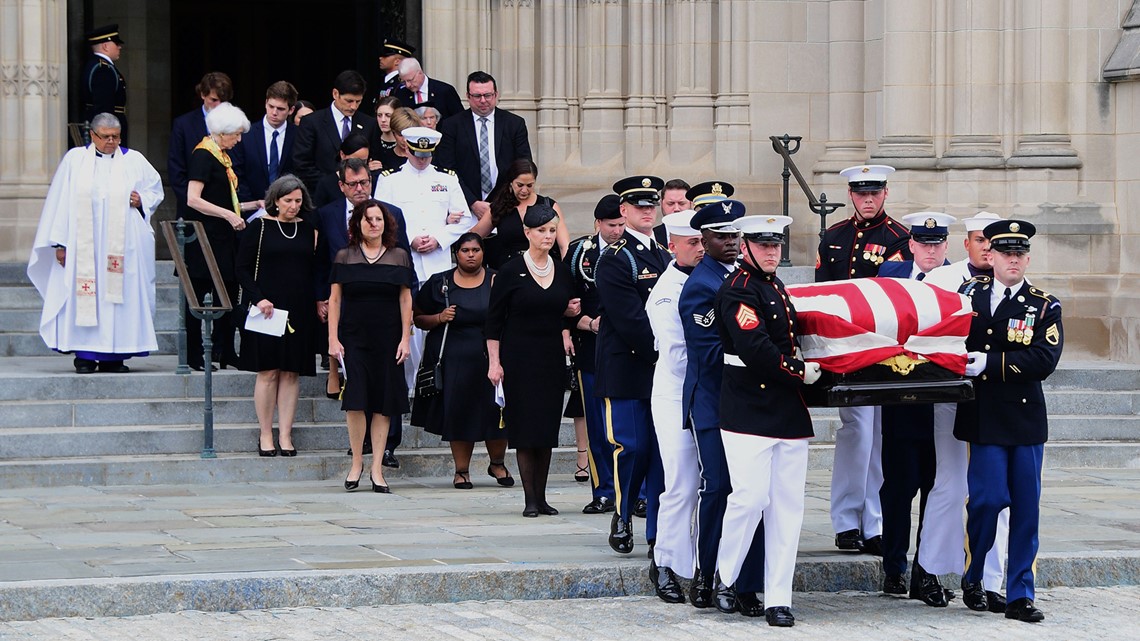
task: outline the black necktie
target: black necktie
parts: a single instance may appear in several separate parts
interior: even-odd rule
[[[1011,288],[1007,287],[1004,292],[1003,299],[1004,302],[1008,302],[1011,298],[1012,292]]]
[[[277,142],[279,134],[279,132],[275,130],[272,135],[270,147],[268,170],[270,183],[277,179],[279,170],[279,155]]]
[[[916,280],[921,281],[925,279],[926,274],[925,272],[921,272],[917,275]]]

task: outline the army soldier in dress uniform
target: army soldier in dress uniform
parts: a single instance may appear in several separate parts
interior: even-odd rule
[[[1034,567],[1037,555],[1043,448],[1048,437],[1047,410],[1041,384],[1055,369],[1063,349],[1062,309],[1057,298],[1029,284],[1024,277],[1029,264],[1030,238],[1036,233],[1033,224],[1018,220],[1002,220],[988,225],[983,232],[990,241],[995,277],[978,276],[962,286],[961,292],[971,297],[974,315],[967,343],[969,361],[965,372],[974,378],[975,399],[958,405],[954,436],[969,443],[966,568],[962,579],[963,601],[972,610],[987,610],[988,599],[983,581],[983,560],[994,543],[999,511],[1010,508],[1006,618],[1038,623],[1045,617],[1034,605]]]
[[[660,191],[665,183],[656,176],[631,176],[615,183],[612,188],[621,200],[620,209],[626,223],[626,230],[620,239],[603,250],[595,270],[601,320],[595,356],[596,375],[594,393],[604,399],[607,438],[613,447],[615,497],[617,508],[611,524],[608,542],[615,551],[628,555],[633,549],[632,515],[639,488],[646,481],[646,495],[652,512],[662,489],[646,477],[657,454],[650,405],[653,370],[658,357],[645,308],[649,294],[670,261],[669,252],[651,239]]]
[[[724,345],[724,368],[720,410],[721,433],[732,489],[727,502],[717,560],[718,591],[736,582],[763,516],[765,617],[769,625],[783,627],[795,625],[791,609],[792,583],[803,516],[809,439],[814,435],[811,418],[802,397],[802,385],[815,383],[820,377],[819,363],[806,363],[794,357],[797,345],[796,312],[776,271],[781,258],[785,227],[793,221],[787,216],[747,216],[735,221],[744,238],[741,265],[720,288],[716,301],[716,324]]]
[[[716,326],[715,298],[723,283],[735,269],[740,247],[739,231],[734,222],[746,213],[745,206],[738,201],[725,199],[724,194],[733,194],[733,186],[720,180],[695,186],[688,194],[701,206],[691,224],[700,230],[706,253],[686,283],[680,298],[679,311],[687,348],[687,363],[684,387],[683,413],[691,419],[697,450],[700,483],[697,499],[697,576],[690,586],[690,601],[696,608],[714,606],[714,578],[724,513],[731,487],[720,431],[719,411],[724,360],[721,338]],[[749,616],[761,616],[764,608],[754,594],[763,589],[763,536],[760,528],[735,584],[736,594],[722,590],[715,602],[719,609],[726,611],[738,610]]]
[[[380,70],[384,75],[379,85],[377,94],[370,103],[374,113],[379,99],[390,95],[397,89],[403,86],[398,70],[399,63],[406,58],[414,56],[416,48],[394,38],[385,38],[381,47],[378,61]]]
[[[116,116],[120,123],[123,147],[128,145],[128,131],[126,115],[126,85],[122,74],[115,64],[120,58],[124,43],[120,36],[118,24],[111,24],[88,32],[86,37],[92,51],[92,56],[87,62],[81,74],[80,92],[84,107],[83,120],[88,123],[99,113],[110,113]]]
[[[595,276],[595,271],[601,250],[606,246],[621,239],[625,229],[625,221],[620,212],[620,200],[615,194],[608,194],[597,203],[594,212],[596,234],[575,239],[569,244],[565,260],[570,268],[574,282],[574,296],[580,298],[581,314],[572,333],[575,349],[575,362],[586,424],[592,487],[592,501],[583,508],[584,514],[601,514],[615,510],[612,460],[613,449],[608,440],[605,429],[603,399],[594,395],[596,338],[601,322]]]
[[[851,217],[832,226],[825,233],[818,248],[815,279],[819,282],[876,276],[883,262],[912,259],[908,247],[909,235],[906,228],[885,213],[884,206],[888,194],[887,177],[896,170],[886,165],[861,165],[848,168],[840,172],[848,181],[850,199],[855,211]],[[878,491],[882,484],[880,414],[878,406],[839,407],[841,426],[836,434],[831,495],[831,517],[836,536],[836,546],[842,550],[860,550],[873,554],[881,554],[881,511]]]

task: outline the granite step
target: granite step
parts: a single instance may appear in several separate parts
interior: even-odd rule
[[[37,290],[29,284],[24,285],[0,285],[0,310],[26,309],[39,311],[42,307],[43,302]],[[169,307],[175,308],[180,300],[179,295],[180,289],[176,282],[156,285],[156,305],[159,310]],[[5,331],[11,330],[12,326],[4,326]]]

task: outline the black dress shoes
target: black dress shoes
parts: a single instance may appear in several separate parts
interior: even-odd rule
[[[1034,606],[1033,601],[1027,598],[1021,598],[1015,600],[1007,605],[1005,612],[1005,618],[1010,619],[1015,619],[1023,622],[1034,623],[1040,622],[1044,620],[1044,614]]]
[[[791,612],[789,607],[783,606],[768,608],[765,612],[765,617],[769,626],[780,627],[790,627],[794,626],[795,620]]]
[[[945,591],[936,576],[926,572],[917,562],[913,564],[909,594],[909,598],[919,600],[932,607],[947,607],[948,603]]]
[[[647,503],[646,499],[638,499],[633,510],[634,517],[642,518],[646,518],[647,514]]]
[[[752,617],[759,617],[765,615],[765,610],[762,602],[755,592],[737,592],[736,596],[737,610],[745,616]]]
[[[882,543],[882,537],[877,535],[864,540],[863,540],[861,548],[863,553],[881,557],[883,556]]]
[[[647,540],[648,547],[647,556],[652,561],[654,558],[655,539],[651,540]]]
[[[736,612],[737,608],[737,597],[734,587],[726,586],[720,579],[718,574],[715,578],[714,597],[714,605],[721,612],[730,614]]]
[[[390,468],[399,468],[400,464],[398,460],[390,450],[385,450],[383,454],[382,461],[382,466]]]
[[[130,370],[128,366],[122,361],[103,361],[98,363],[98,371],[102,373],[128,373]]]
[[[650,564],[649,575],[650,579],[653,584],[656,595],[665,602],[673,604],[684,603],[685,600],[681,586],[674,572],[669,568],[659,568],[652,560]]]
[[[632,552],[633,548],[633,531],[631,521],[622,518],[616,511],[612,518],[608,542],[611,548],[617,552],[624,554],[628,554]]]
[[[988,603],[988,611],[994,613],[1003,613],[1006,611],[1007,605],[1005,597],[999,593],[991,591],[985,591]]]
[[[861,551],[863,546],[862,534],[859,529],[852,529],[843,532],[837,533],[835,537],[835,544],[838,549],[843,550],[848,550]]]
[[[601,514],[614,511],[616,509],[613,500],[603,496],[595,498],[582,509],[582,513],[587,514]]]
[[[559,511],[555,508],[547,503],[541,503],[537,509],[540,514],[549,516],[558,515]]]
[[[692,605],[697,608],[707,608],[713,606],[713,582],[711,576],[706,576],[698,571],[691,583],[689,589],[689,600]]]
[[[73,363],[76,373],[83,374],[88,374],[96,372],[97,366],[97,362],[93,360],[85,359],[77,357],[73,359]]]
[[[963,603],[970,609],[976,611],[986,611],[988,608],[988,599],[987,594],[981,582],[972,583],[963,578],[961,584],[963,595]]]
[[[886,575],[883,584],[882,592],[886,594],[902,595],[907,593],[907,587],[903,575]]]

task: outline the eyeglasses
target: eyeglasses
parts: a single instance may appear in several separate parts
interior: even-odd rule
[[[341,183],[351,188],[364,188],[368,187],[371,183],[371,179],[365,179],[356,181],[348,182],[343,182]]]
[[[469,99],[476,100],[488,100],[494,98],[497,94],[495,91],[490,93],[474,94],[468,93]]]
[[[91,135],[101,140],[114,141],[116,142],[121,141],[121,134],[116,134],[102,135],[94,131],[90,131]]]

